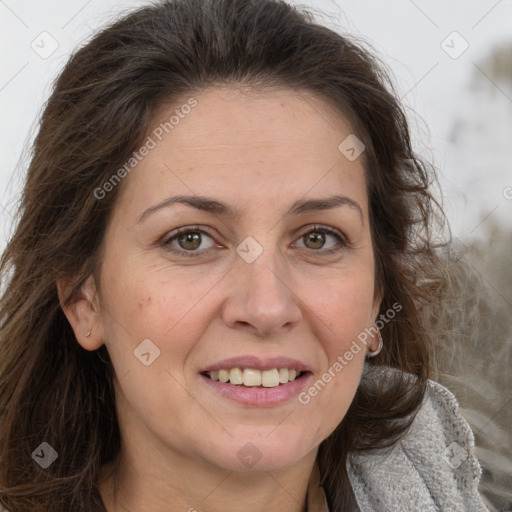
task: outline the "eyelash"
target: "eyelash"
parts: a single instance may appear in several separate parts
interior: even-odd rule
[[[200,226],[189,226],[178,228],[172,232],[170,236],[165,238],[162,244],[166,250],[180,257],[198,257],[211,249],[207,249],[202,251],[188,251],[175,249],[174,247],[170,246],[170,242],[177,238],[178,236],[189,233],[199,233],[204,234],[213,239],[213,237],[206,231],[200,228]],[[321,253],[324,255],[330,255],[341,251],[351,247],[345,238],[336,230],[327,226],[319,225],[314,225],[299,236],[298,239],[302,238],[311,232],[329,234],[335,237],[340,244],[336,247],[327,250],[317,249],[302,249],[317,253]]]

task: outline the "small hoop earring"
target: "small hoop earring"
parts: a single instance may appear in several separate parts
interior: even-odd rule
[[[383,339],[379,329],[378,331],[379,337],[379,345],[378,347],[374,352],[368,351],[366,355],[368,358],[372,358],[378,355],[381,351],[383,347]]]

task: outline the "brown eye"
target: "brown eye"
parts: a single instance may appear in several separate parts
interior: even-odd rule
[[[326,239],[325,233],[315,232],[316,231],[311,231],[302,237],[304,241],[306,246],[311,249],[321,249],[325,243]]]
[[[174,230],[165,240],[163,244],[167,250],[180,256],[198,256],[207,252],[215,245],[212,236],[205,232],[204,230],[192,227],[187,227]]]
[[[183,235],[180,235],[177,239],[179,245],[182,249],[189,250],[193,250],[198,249],[200,245],[202,240],[200,233],[196,232],[190,232]]]
[[[314,226],[314,227],[302,235],[300,239],[304,245],[303,247],[299,245],[299,247],[311,250],[322,255],[326,255],[340,251],[349,248],[349,244],[341,233],[332,228],[321,226]],[[333,242],[329,242],[329,240],[333,240]]]

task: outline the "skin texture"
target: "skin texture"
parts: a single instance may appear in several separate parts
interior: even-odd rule
[[[115,500],[112,479],[102,476],[98,482],[107,510],[183,511],[187,510],[230,511],[304,510],[307,486],[319,444],[335,429],[346,413],[360,381],[365,352],[361,350],[306,406],[295,398],[273,407],[249,407],[220,396],[205,384],[198,371],[225,358],[250,354],[261,357],[286,356],[304,361],[312,372],[311,385],[347,350],[358,334],[375,323],[380,301],[374,298],[374,264],[362,157],[350,162],[337,147],[352,131],[347,121],[319,98],[285,89],[258,91],[215,86],[194,95],[199,104],[126,176],[103,241],[99,283],[91,275],[76,302],[64,309],[80,344],[89,351],[106,344],[116,371],[116,397],[123,444]],[[156,211],[137,222],[143,212],[169,197],[181,194],[213,197],[240,211],[240,217],[230,218],[178,204]],[[296,200],[331,197],[337,193],[357,202],[362,210],[347,206],[286,216],[287,211]],[[200,256],[183,258],[168,251],[169,246],[186,253],[176,238],[166,244],[175,228],[200,224],[202,242],[189,243]],[[338,230],[349,242],[348,248],[328,233],[323,244],[305,235],[316,223]],[[249,264],[234,250],[249,235],[264,249],[255,261]],[[146,367],[133,353],[144,339],[149,339],[160,349],[160,356]],[[262,456],[252,468],[245,466],[236,453],[250,441]],[[181,105],[163,105],[155,118],[155,127]],[[57,283],[62,298],[66,291],[66,281]],[[379,341],[372,339],[367,348],[375,351]],[[341,250],[329,255],[325,252],[336,246]]]

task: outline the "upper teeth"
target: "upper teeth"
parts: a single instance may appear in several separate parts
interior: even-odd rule
[[[280,369],[261,370],[246,368],[247,369],[235,368],[230,370],[224,369],[207,372],[212,380],[218,380],[224,383],[229,382],[236,385],[272,387],[276,387],[280,384],[284,384],[297,378],[297,371],[294,369],[288,369],[284,368]]]

